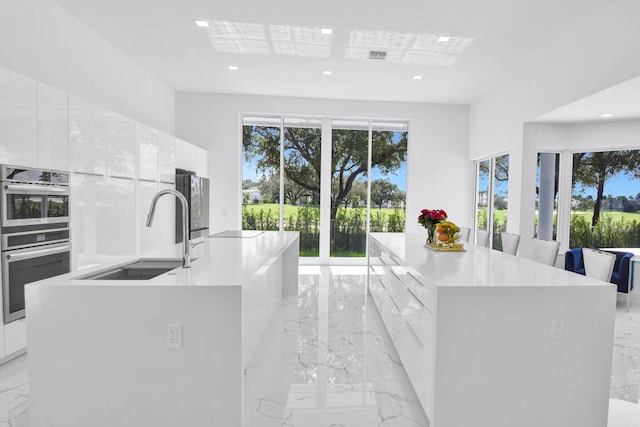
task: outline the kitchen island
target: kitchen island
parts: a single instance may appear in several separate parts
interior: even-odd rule
[[[142,426],[242,426],[243,372],[281,298],[288,295],[297,295],[299,237],[297,232],[240,232],[200,239],[192,250],[191,269],[178,268],[148,280],[82,280],[89,275],[94,276],[107,267],[72,273],[27,285],[25,289],[27,312],[28,355],[31,402],[31,427]],[[180,245],[170,250],[145,254],[145,258],[180,258]],[[118,264],[125,265],[132,260],[124,260]]]
[[[369,291],[390,335],[432,427],[512,427],[516,426],[555,427],[601,427],[607,424],[616,299],[616,290],[614,285],[483,247],[465,244],[465,252],[436,252],[424,247],[426,234],[372,233],[369,237]]]

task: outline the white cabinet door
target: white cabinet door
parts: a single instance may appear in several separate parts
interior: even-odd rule
[[[105,222],[99,225],[98,236],[98,252],[113,257],[136,255],[136,191],[135,180],[111,177],[107,177],[106,194],[105,202],[103,206]]]
[[[176,215],[176,208],[175,206],[177,201],[174,196],[163,196],[159,201],[157,207],[153,225],[152,227],[156,229],[158,238],[158,247],[164,249],[173,247],[176,243],[175,229],[176,225],[175,221]],[[158,183],[158,191],[169,189],[174,189],[174,184],[168,183]]]
[[[23,166],[37,167],[36,118],[36,105],[37,101],[36,86],[36,81],[25,77],[10,70],[0,67],[0,163]]]
[[[143,180],[156,181],[158,173],[158,135],[157,130],[145,125],[138,123],[136,125],[136,135],[138,155],[138,178]]]
[[[62,170],[65,171],[69,169],[69,132],[68,99],[67,93],[38,82],[37,97],[37,135],[38,167],[46,169]]]
[[[69,166],[71,171],[78,172],[104,175],[106,171],[106,110],[91,103],[69,95]]]
[[[151,227],[146,227],[146,220],[152,200],[156,193],[158,188],[156,182],[142,181],[137,181],[137,216],[136,223],[138,246],[138,253],[141,254],[156,249],[158,245],[158,232],[157,227],[161,225],[156,222],[156,217]],[[172,208],[173,197],[165,196],[160,199],[156,208],[156,214],[162,211]]]
[[[10,355],[10,354],[23,349],[27,348],[27,342],[26,319],[24,318],[12,322],[4,326],[5,342],[6,355]]]
[[[158,132],[158,182],[175,183],[176,153],[176,138],[163,132]]]
[[[107,112],[107,151],[106,155],[107,163],[107,175],[116,177],[135,178],[136,156],[136,122],[133,120],[113,112]]]
[[[99,239],[109,238],[103,230],[103,225],[107,223],[105,206],[108,195],[106,183],[106,178],[101,176],[73,173],[71,177],[71,213],[72,270],[74,271],[104,263],[108,261],[107,255],[98,244]]]

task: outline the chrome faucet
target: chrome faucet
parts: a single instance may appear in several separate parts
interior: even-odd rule
[[[183,268],[190,268],[191,259],[190,256],[189,228],[187,212],[188,212],[188,203],[184,195],[177,191],[170,189],[166,189],[157,193],[152,200],[150,209],[147,218],[146,226],[151,227],[153,220],[158,199],[165,194],[172,194],[180,201],[182,208],[182,235],[183,249],[182,253],[183,259]]]

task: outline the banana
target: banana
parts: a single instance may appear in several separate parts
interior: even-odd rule
[[[443,221],[439,223],[438,224],[438,225],[444,228],[449,228],[455,232],[456,233],[460,231],[460,228],[455,224],[449,221]]]

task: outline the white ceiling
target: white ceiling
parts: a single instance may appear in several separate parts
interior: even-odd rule
[[[194,91],[365,100],[460,103],[470,104],[499,85],[515,73],[527,57],[542,51],[557,39],[570,34],[573,22],[607,13],[607,3],[593,0],[445,0],[327,0],[320,2],[298,0],[54,0],[60,5],[146,69],[166,82],[177,91]],[[387,60],[354,59],[370,50],[390,51]],[[208,29],[195,26],[195,19],[207,20],[212,25]],[[320,27],[329,27],[334,31],[331,36],[318,35]],[[436,38],[442,35],[453,37],[449,42],[437,42]],[[228,70],[228,65],[237,65],[238,71]],[[323,75],[324,70],[332,70],[332,76]],[[423,76],[421,80],[413,80],[414,74]],[[549,119],[557,121],[564,112]]]

